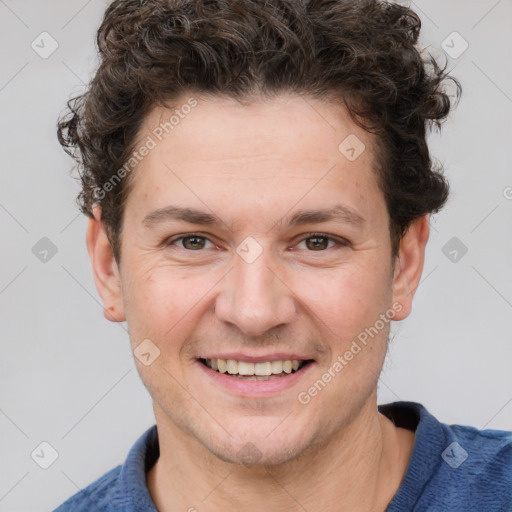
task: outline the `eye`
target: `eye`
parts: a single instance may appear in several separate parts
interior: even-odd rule
[[[191,233],[174,237],[164,241],[163,244],[167,247],[177,247],[189,251],[198,252],[204,249],[212,248],[216,246],[206,237],[198,234]],[[337,246],[341,247],[350,245],[348,241],[341,239],[335,238],[329,235],[322,233],[310,233],[307,237],[302,239],[297,246],[298,248],[301,244],[305,244],[305,248],[310,252],[323,252]],[[210,243],[210,247],[206,246]]]
[[[209,243],[213,246],[212,242],[207,239],[206,237],[194,234],[190,234],[188,235],[184,235],[174,238],[167,240],[165,243],[166,246],[171,246],[176,245],[177,242],[181,244],[181,248],[191,251],[198,251],[205,248],[205,244]]]
[[[335,246],[347,246],[350,244],[348,242],[322,233],[313,233],[308,235],[308,237],[303,239],[299,244],[304,243],[306,247],[309,251],[316,252],[321,252],[326,250]]]

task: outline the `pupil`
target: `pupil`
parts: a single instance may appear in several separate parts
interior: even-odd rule
[[[325,249],[327,240],[325,237],[312,237],[314,238],[309,238],[307,242],[308,248],[319,249]],[[309,241],[315,241],[310,247]],[[321,242],[319,243],[318,241],[323,241],[323,243]]]
[[[187,237],[183,239],[184,246],[188,249],[194,249],[203,248],[204,246],[204,241],[205,240],[200,237]],[[191,245],[187,243],[191,241],[191,240],[196,242],[192,242],[191,247],[186,245]]]

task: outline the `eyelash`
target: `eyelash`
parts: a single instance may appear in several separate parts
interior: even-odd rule
[[[317,232],[309,233],[304,237],[296,243],[300,243],[306,240],[316,238],[322,238],[331,241],[335,242],[338,248],[341,247],[349,247],[351,243],[346,240],[334,237],[330,235],[323,233]],[[166,247],[173,246],[175,242],[178,242],[184,239],[191,238],[201,238],[209,241],[212,243],[207,237],[201,234],[197,233],[186,233],[188,234],[181,235],[164,240],[162,244]],[[202,252],[203,249],[191,250],[182,247],[180,248],[189,252]],[[325,252],[329,249],[333,249],[337,247],[331,247],[322,250],[316,251],[311,250],[307,252]]]

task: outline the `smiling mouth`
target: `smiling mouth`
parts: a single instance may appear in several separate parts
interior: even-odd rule
[[[251,380],[266,381],[280,378],[284,378],[301,370],[306,366],[314,361],[312,360],[292,360],[274,361],[254,363],[250,362],[221,359],[199,359],[200,362],[212,370],[230,377],[246,380]]]

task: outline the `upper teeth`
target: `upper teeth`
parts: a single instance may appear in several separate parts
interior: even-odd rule
[[[292,370],[296,370],[302,365],[303,361],[295,360],[274,361],[253,363],[251,362],[221,359],[205,359],[207,365],[214,370],[224,373],[244,375],[253,375],[268,376],[274,374],[280,374],[283,372],[290,374]]]

